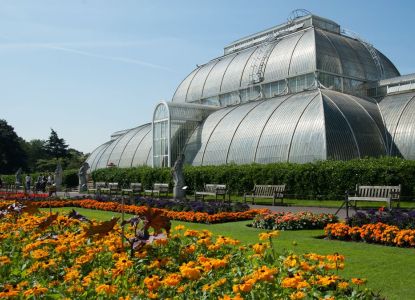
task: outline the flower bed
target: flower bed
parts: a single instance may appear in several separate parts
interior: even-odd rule
[[[271,213],[259,214],[255,217],[253,221],[252,226],[258,228],[272,230],[290,230],[313,229],[323,229],[326,225],[330,223],[334,223],[338,221],[338,216],[331,214],[316,214],[309,212],[292,213],[290,212],[278,212],[276,213]]]
[[[380,223],[397,226],[401,229],[415,229],[415,210],[400,210],[396,209],[392,210],[386,210],[383,208],[379,208],[378,210],[360,211],[358,212],[347,220],[347,224],[351,226],[362,226],[366,224],[373,224]]]
[[[179,212],[163,209],[155,208],[155,210],[159,210],[166,216],[173,220],[202,223],[217,223],[247,220],[253,219],[258,214],[267,212],[267,209],[253,209],[241,212],[225,212],[213,214],[209,214],[205,212]],[[62,200],[40,201],[33,201],[32,204],[41,207],[64,207],[78,207],[108,211],[121,212],[122,210],[122,205],[116,202],[102,202],[95,200],[87,199],[85,200]],[[124,212],[137,215],[142,215],[146,208],[145,206],[124,205]]]
[[[214,214],[224,212],[241,212],[249,210],[249,205],[245,203],[237,202],[210,201],[178,201],[170,199],[156,199],[145,197],[137,197],[135,200],[135,204],[141,206],[147,206],[159,208],[164,208],[169,210],[178,211],[190,211],[205,212],[209,214]]]
[[[134,247],[134,251],[125,251],[131,244],[122,242],[119,225],[110,220],[99,224],[83,222],[78,214],[77,219],[55,215],[25,215],[6,216],[0,220],[0,298],[47,299],[192,299],[378,299],[373,293],[360,287],[364,280],[357,278],[346,280],[337,275],[337,270],[344,268],[344,257],[337,254],[324,256],[315,254],[298,255],[291,253],[275,253],[271,243],[264,241],[248,247],[240,245],[237,240],[220,236],[214,236],[208,231],[187,230],[182,226],[178,226],[169,234],[141,237],[142,243]],[[156,213],[147,213],[147,222],[160,230]],[[125,228],[126,239],[133,241],[136,225]],[[268,240],[276,236],[275,232],[261,235],[261,239]]]
[[[46,193],[34,193],[12,192],[8,192],[0,191],[0,199],[15,200],[30,199],[28,200],[44,199],[48,197],[48,194]]]
[[[353,227],[343,223],[336,223],[334,224],[328,224],[325,229],[325,235],[330,239],[361,241],[372,243],[382,244],[391,246],[406,247],[415,247],[415,229],[400,229],[396,226],[381,223],[371,224],[366,224],[362,226],[353,226]]]

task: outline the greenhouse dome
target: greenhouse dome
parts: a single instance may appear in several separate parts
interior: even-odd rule
[[[207,165],[285,162],[303,163],[326,159],[347,160],[356,158],[392,155],[415,160],[415,74],[402,76],[386,56],[355,34],[341,30],[340,25],[328,19],[310,14],[292,19],[285,23],[235,41],[224,48],[224,55],[197,67],[179,84],[170,102],[161,102],[156,105],[151,123],[114,133],[109,141],[96,148],[87,159],[91,171],[109,166],[130,167],[145,165],[156,167],[171,167],[179,155],[184,154],[186,163],[193,165]]]

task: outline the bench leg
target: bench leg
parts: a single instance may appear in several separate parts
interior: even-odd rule
[[[273,206],[275,206],[275,202],[276,198],[274,194],[273,199]]]
[[[252,197],[252,204],[255,204],[254,199],[254,197]]]
[[[243,196],[244,202],[245,204],[246,202],[246,194],[244,192],[244,198]]]

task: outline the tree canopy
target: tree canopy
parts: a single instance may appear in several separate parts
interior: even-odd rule
[[[57,159],[66,157],[68,154],[68,149],[67,151],[68,146],[63,138],[59,138],[59,137],[55,130],[51,129],[51,132],[49,138],[46,142],[45,148],[48,154],[52,157]]]
[[[27,160],[27,155],[23,149],[22,145],[23,141],[19,138],[15,132],[13,127],[8,124],[6,120],[0,119],[0,174],[9,174],[14,172],[21,167],[22,168],[26,168]]]

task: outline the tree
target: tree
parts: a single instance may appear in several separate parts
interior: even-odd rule
[[[51,133],[49,138],[46,143],[45,148],[48,154],[52,157],[58,159],[67,157],[68,153],[68,145],[66,144],[64,139],[58,137],[58,134],[52,129],[51,128]]]
[[[22,139],[19,138],[15,132],[13,127],[8,124],[6,120],[0,119],[0,174],[10,174],[16,171],[20,167],[26,170],[26,164],[27,156],[25,152],[22,147]]]
[[[27,160],[27,164],[29,171],[33,172],[37,170],[37,162],[38,160],[42,160],[49,159],[49,155],[45,148],[46,144],[46,140],[34,139],[29,142],[23,141],[23,148],[24,150],[27,154],[28,159]]]

